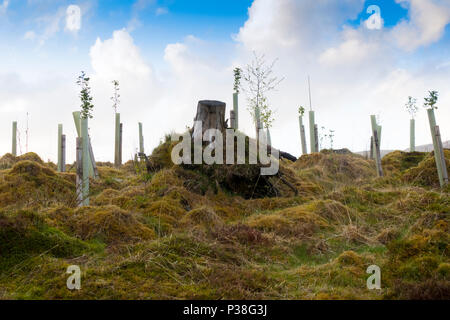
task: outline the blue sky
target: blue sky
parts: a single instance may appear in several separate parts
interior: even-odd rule
[[[366,10],[370,5],[378,5],[381,10],[381,14],[383,18],[385,27],[391,27],[398,23],[399,20],[404,19],[408,19],[408,10],[401,5],[397,3],[393,0],[366,0],[364,6]],[[358,15],[358,18],[354,20],[350,20],[349,23],[352,25],[359,25],[361,20],[366,20],[368,15],[365,9]]]
[[[450,104],[450,2],[443,0],[402,0],[401,4],[393,0],[295,0],[133,0],[123,1],[101,0],[0,0],[0,127],[7,128],[13,119],[23,123],[26,112],[30,113],[33,136],[31,143],[38,152],[50,158],[55,156],[54,147],[45,141],[51,140],[57,123],[63,123],[72,135],[71,111],[78,105],[75,78],[82,69],[91,75],[97,114],[110,113],[110,77],[121,78],[124,114],[129,123],[158,116],[160,121],[152,126],[146,126],[148,148],[153,148],[164,134],[172,130],[182,130],[189,124],[196,101],[205,98],[214,98],[230,104],[233,67],[247,64],[254,50],[266,54],[268,59],[279,58],[276,72],[285,79],[270,99],[277,114],[273,129],[272,139],[287,151],[298,155],[298,138],[295,115],[298,104],[308,104],[305,79],[309,73],[313,81],[313,93],[319,125],[336,131],[335,145],[361,151],[366,147],[369,130],[366,119],[372,112],[384,115],[386,137],[384,149],[405,149],[408,145],[408,122],[395,121],[405,116],[403,105],[408,95],[415,95],[421,102],[428,89],[441,90],[441,104]],[[100,132],[112,130],[106,116],[94,118],[92,129],[100,160],[109,160],[112,151],[107,138]],[[365,10],[371,5],[379,5],[384,23],[382,30],[367,30],[365,23],[369,16]],[[66,30],[66,10],[70,4],[78,5],[82,12],[80,29]],[[248,135],[253,133],[251,120],[246,109],[246,98],[242,96],[242,123]],[[417,135],[418,143],[430,143],[425,118],[417,121],[425,133]],[[130,155],[136,140],[132,130],[126,131]],[[0,154],[7,151],[8,139],[0,138]],[[450,117],[449,107],[439,109],[442,119]],[[450,129],[442,128],[445,139],[450,139]],[[285,139],[287,130],[293,134],[292,139]],[[48,127],[38,124],[49,120]],[[176,119],[168,120],[173,114],[179,115]]]

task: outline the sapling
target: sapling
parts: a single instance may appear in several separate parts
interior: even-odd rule
[[[327,134],[324,134],[322,133],[326,131],[326,129],[323,125],[321,128],[321,130],[319,134],[319,148],[318,152],[321,150],[319,149],[323,149],[323,141],[327,136]]]
[[[241,83],[242,75],[242,69],[238,67],[233,70],[234,76],[234,83],[233,90],[234,88],[234,93],[239,94],[240,92]]]
[[[267,63],[264,55],[259,55],[254,52],[254,56],[253,61],[249,64],[247,66],[243,77],[247,85],[243,89],[249,97],[249,110],[254,120],[256,129],[256,137],[259,142],[259,130],[262,129],[262,124],[270,127],[273,120],[273,113],[267,101],[266,93],[275,90],[282,80],[273,75],[273,69],[278,59],[274,59],[272,63],[268,64]]]
[[[233,70],[234,76],[234,83],[233,87],[234,91],[233,96],[233,103],[234,117],[235,115],[234,122],[234,129],[238,130],[239,126],[239,120],[238,122],[239,116],[239,96],[241,85],[242,73],[242,69],[238,67]]]
[[[408,101],[405,105],[406,108],[408,112],[411,116],[410,123],[410,152],[414,152],[415,150],[415,116],[418,110],[418,108],[416,104],[417,100],[418,99],[412,98],[414,97],[408,96]]]
[[[328,134],[326,136],[328,139],[330,147],[330,150],[333,150],[334,139],[334,135],[335,131],[330,129]]]
[[[115,115],[115,153],[114,162],[116,167],[119,167],[121,164],[121,159],[120,161],[121,156],[120,151],[120,142],[121,138],[120,133],[120,125],[121,127],[120,118],[120,113],[117,112],[120,102],[119,97],[120,99],[119,89],[120,91],[119,85],[119,81],[117,80],[113,80],[112,82],[114,91],[112,96],[111,99],[113,102],[113,107]]]
[[[81,105],[81,118],[84,119],[93,118],[92,112],[94,107],[92,103],[91,89],[89,85],[90,78],[86,76],[85,72],[81,70],[81,74],[78,78],[77,83],[80,87],[81,88],[79,96],[82,104]]]
[[[89,205],[89,177],[92,163],[91,162],[89,154],[90,140],[88,132],[88,119],[93,118],[92,113],[94,106],[92,103],[91,89],[89,83],[90,78],[86,76],[85,72],[81,70],[81,75],[77,78],[77,83],[81,88],[79,96],[81,101],[81,119],[80,123],[82,143],[82,166],[83,170],[82,177],[82,193],[83,205]]]
[[[438,109],[438,107],[436,106],[438,99],[439,93],[436,91],[429,91],[429,97],[425,97],[424,107],[428,109],[433,109],[431,110]]]
[[[112,81],[112,82],[114,90],[113,97],[112,95],[111,99],[113,102],[113,108],[115,113],[116,113],[120,103],[120,99],[119,101],[120,96],[119,92],[120,90],[119,85],[119,81],[115,80]]]

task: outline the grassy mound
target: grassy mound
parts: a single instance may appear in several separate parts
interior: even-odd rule
[[[376,176],[376,171],[374,162],[363,158],[364,157],[354,154],[339,154],[326,151],[321,151],[323,152],[304,155],[293,164],[293,168],[297,171],[300,178],[309,181],[313,181],[325,188],[332,188],[336,181],[343,183],[356,183],[359,181],[370,179]]]
[[[389,272],[388,280],[393,284],[394,290],[392,294],[397,297],[403,299],[439,299],[446,300],[450,299],[449,265],[450,249],[450,229],[449,227],[450,219],[447,214],[444,220],[438,220],[430,229],[424,228],[420,233],[413,233],[409,236],[401,240],[391,242],[388,246],[389,261],[387,265]]]
[[[153,167],[148,174],[142,164],[129,163],[118,170],[106,163],[99,166],[100,178],[91,180],[91,206],[78,209],[72,200],[75,195],[75,178],[73,173],[56,173],[52,167],[32,157],[18,161],[14,157],[6,155],[0,159],[5,167],[0,172],[0,299],[318,299],[448,299],[450,263],[449,252],[450,198],[447,190],[432,190],[430,182],[437,183],[437,176],[424,183],[423,177],[435,159],[429,154],[420,162],[420,155],[410,158],[411,154],[395,153],[388,155],[385,165],[390,176],[383,179],[377,178],[374,163],[344,150],[339,152],[325,151],[303,157],[295,162],[280,160],[280,176],[260,178],[257,166],[175,166],[167,162],[171,146],[163,143],[152,155]],[[79,265],[82,271],[82,291],[67,291],[65,271],[69,265]],[[367,267],[374,264],[380,266],[382,273],[382,290],[366,290]]]
[[[436,164],[435,160],[434,153],[430,153],[415,167],[409,169],[405,172],[403,177],[406,182],[416,185],[427,187],[439,187],[439,181]],[[446,149],[444,151],[446,161],[447,171],[450,172],[450,150]]]
[[[1,176],[0,185],[0,207],[4,207],[9,205],[26,206],[49,206],[57,204],[74,205],[75,201],[75,186],[70,180],[75,177],[68,175],[58,175],[51,169],[33,161],[28,160],[24,160],[16,163],[11,169]]]
[[[382,166],[385,173],[390,174],[400,173],[406,171],[406,170],[417,166],[420,162],[424,160],[428,153],[420,152],[409,152],[395,151],[388,154],[382,158]]]
[[[91,251],[95,247],[68,235],[47,223],[44,215],[35,212],[30,210],[14,210],[12,211],[0,211],[0,269],[2,272],[15,272],[17,268],[28,268],[35,258],[43,254],[58,258],[73,257]]]
[[[98,207],[84,207],[73,210],[70,209],[54,211],[51,217],[72,234],[77,237],[83,240],[89,240],[96,239],[110,244],[117,243],[142,241],[151,239],[155,237],[154,232],[139,221],[137,217],[131,213],[125,211],[115,206],[102,206]]]

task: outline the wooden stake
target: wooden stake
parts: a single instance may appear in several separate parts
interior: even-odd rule
[[[81,207],[82,205],[83,207],[83,157],[82,146],[83,146],[81,137],[77,137],[76,140],[76,190],[77,206]]]
[[[376,130],[378,130],[378,125],[376,120],[376,116],[375,115],[371,115],[371,118],[372,138],[374,137],[373,135],[373,131]],[[376,152],[375,141],[376,140],[372,139],[373,143],[372,152],[372,158],[376,160]]]
[[[440,177],[440,183],[441,187],[443,187],[448,184],[449,180],[446,162],[445,155],[441,138],[439,126],[435,126],[435,134],[437,142],[439,154],[439,160],[440,158],[439,165],[437,162],[436,166],[440,165],[441,169],[442,177]]]
[[[315,148],[315,152],[320,152],[319,148],[318,133],[318,127],[316,123],[314,126],[314,136]]]
[[[12,127],[12,155],[16,157],[17,155],[17,123],[18,122],[14,121]]]
[[[381,162],[381,156],[380,147],[378,139],[378,134],[377,130],[374,130],[373,132],[375,148],[376,155],[375,162],[376,160],[377,173],[379,177],[381,177],[383,176],[383,172]]]
[[[370,149],[370,155],[369,157],[372,161],[374,158],[374,142],[373,135],[371,136]]]
[[[99,173],[97,168],[93,151],[90,136],[89,139],[89,154],[90,164],[92,167],[95,180],[96,179],[99,177]]]
[[[66,135],[63,134],[61,137],[61,172],[65,172],[66,170],[65,165],[66,167]]]

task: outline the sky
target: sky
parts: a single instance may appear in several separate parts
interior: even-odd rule
[[[268,63],[277,60],[272,72],[284,81],[267,97],[275,118],[271,132],[273,146],[297,156],[301,154],[300,138],[297,111],[300,104],[309,108],[307,77],[311,78],[312,103],[324,148],[331,147],[331,140],[324,136],[334,129],[333,147],[359,151],[368,149],[370,137],[370,115],[376,114],[383,128],[382,149],[405,149],[409,147],[409,115],[404,107],[409,95],[417,98],[416,141],[418,145],[432,142],[423,100],[429,90],[437,90],[440,94],[436,116],[444,141],[450,138],[450,0],[230,0],[226,1],[190,0],[131,0],[127,1],[103,0],[0,0],[0,154],[11,152],[11,123],[17,120],[19,132],[19,154],[28,151],[36,152],[45,160],[56,161],[58,124],[63,124],[67,142],[67,162],[74,161],[76,132],[71,113],[80,109],[76,79],[82,70],[90,76],[94,103],[94,117],[90,122],[90,133],[96,161],[114,161],[114,111],[112,107],[113,79],[120,82],[121,103],[119,109],[124,127],[123,160],[131,159],[138,146],[138,122],[143,122],[146,153],[150,152],[168,132],[181,132],[192,126],[198,100],[223,100],[227,105],[227,115],[232,105],[233,69],[250,64],[254,53],[264,55]],[[240,96],[240,129],[252,137],[255,132],[247,106],[248,98],[243,92]]]

